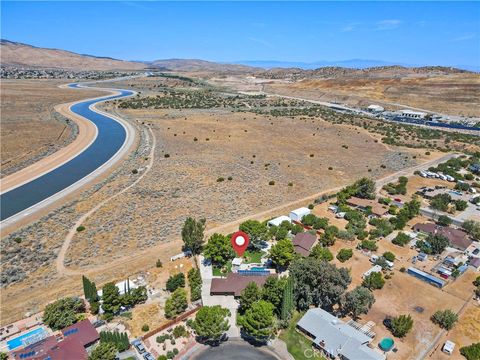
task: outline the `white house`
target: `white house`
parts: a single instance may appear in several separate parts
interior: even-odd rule
[[[312,212],[307,208],[303,207],[294,210],[290,212],[289,216],[291,220],[301,222],[302,218],[306,215],[310,214]]]
[[[268,225],[271,226],[280,226],[282,222],[287,221],[288,221],[290,224],[292,220],[288,216],[282,215],[267,222]]]
[[[126,290],[128,293],[128,289],[134,289],[139,287],[138,285],[131,280],[130,279],[126,279],[128,280],[125,280],[115,284],[119,291],[120,296],[121,295],[125,294]],[[102,289],[101,289],[97,291],[98,296],[100,296],[101,297],[103,293]]]
[[[379,113],[384,111],[385,109],[381,106],[373,104],[368,106],[367,110],[373,113]]]
[[[427,113],[423,112],[412,111],[412,110],[405,109],[399,111],[400,115],[404,117],[416,119],[424,119],[427,115]]]
[[[382,267],[380,265],[376,265],[374,266],[365,272],[362,276],[363,280],[371,274],[376,272],[380,272],[382,271]]]

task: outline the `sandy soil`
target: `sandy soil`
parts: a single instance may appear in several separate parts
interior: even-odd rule
[[[1,114],[2,118],[0,132],[2,163],[2,172],[18,165],[45,152],[51,147],[64,144],[70,134],[70,127],[56,120],[54,116],[54,109],[56,105],[86,98],[104,95],[105,92],[90,90],[66,89],[57,87],[66,83],[66,80],[15,80],[1,79],[1,103],[2,107]]]

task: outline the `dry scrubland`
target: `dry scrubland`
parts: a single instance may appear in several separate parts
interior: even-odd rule
[[[453,115],[480,116],[480,75],[468,73],[462,74],[427,77],[423,76],[398,78],[393,77],[387,78],[364,78],[308,79],[289,84],[273,84],[264,86],[266,91],[285,95],[303,97],[314,100],[333,101],[354,105],[365,106],[375,102],[387,105],[387,109],[392,107],[387,103],[397,103],[398,107],[409,106]]]
[[[435,152],[425,157],[425,151],[387,146],[381,143],[381,135],[371,135],[366,130],[346,124],[338,124],[304,116],[272,116],[247,112],[231,112],[229,108],[179,110],[167,109],[117,109],[114,104],[106,104],[105,108],[137,124],[140,136],[138,149],[111,178],[83,193],[76,200],[53,212],[37,222],[2,239],[2,325],[20,317],[27,311],[39,311],[45,303],[58,297],[81,292],[80,274],[85,273],[98,284],[120,279],[153,267],[158,257],[165,261],[180,250],[180,230],[186,216],[206,217],[208,229],[338,186],[342,186],[366,175],[377,178],[437,156]],[[157,142],[153,168],[139,184],[100,209],[83,224],[86,229],[76,234],[66,255],[67,273],[58,274],[55,267],[55,259],[69,229],[79,217],[104,199],[124,188],[144,172],[152,140],[146,126],[141,123],[150,124]],[[191,85],[189,80],[148,78],[132,82],[115,83],[111,86],[129,86],[153,96],[161,86],[208,87],[204,84]],[[139,169],[139,174],[133,174],[132,169]]]
[[[33,159],[37,160],[43,156],[57,150],[73,140],[76,134],[72,131],[72,127],[68,126],[62,116],[54,111],[54,106],[63,103],[103,95],[104,92],[89,90],[68,89],[58,88],[58,86],[67,83],[67,80],[12,80],[2,79],[1,84],[1,137],[0,135],[2,174],[13,171],[26,164]]]
[[[220,111],[212,111],[121,110],[126,117],[138,119],[152,124],[157,141],[156,160],[152,171],[131,191],[117,198],[115,202],[104,207],[85,223],[87,230],[77,235],[67,255],[68,262],[86,267],[162,242],[178,239],[181,227],[186,216],[205,217],[209,228],[327,189],[350,183],[360,176],[368,174],[375,177],[415,164],[416,160],[407,152],[391,151],[364,132],[341,126],[334,126],[321,120],[303,121],[286,118],[269,119],[252,114],[243,114]],[[92,258],[86,249],[95,250],[96,257]],[[368,154],[368,157],[359,158],[356,154]]]

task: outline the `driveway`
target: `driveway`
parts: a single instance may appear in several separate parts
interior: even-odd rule
[[[280,358],[264,347],[255,347],[245,342],[226,342],[216,347],[206,347],[195,354],[194,354],[187,359],[196,360],[277,360]]]
[[[202,278],[202,302],[204,306],[210,306],[219,305],[230,310],[231,316],[229,317],[229,321],[230,327],[226,334],[230,338],[240,338],[240,331],[236,324],[236,319],[237,311],[239,304],[234,298],[233,296],[214,296],[210,295],[210,289],[213,276],[213,271],[211,265],[205,263],[205,260],[203,256],[199,256],[200,271]]]

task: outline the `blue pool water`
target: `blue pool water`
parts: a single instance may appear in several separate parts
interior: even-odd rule
[[[255,271],[262,272],[267,270],[263,267],[253,267],[249,269],[251,271]]]
[[[27,339],[33,335],[40,335],[46,331],[42,328],[39,328],[32,330],[8,341],[7,342],[8,349],[11,350],[15,349],[23,345],[23,340]]]
[[[389,351],[393,348],[394,344],[394,340],[391,338],[388,337],[384,338],[380,341],[379,346],[383,351]]]

